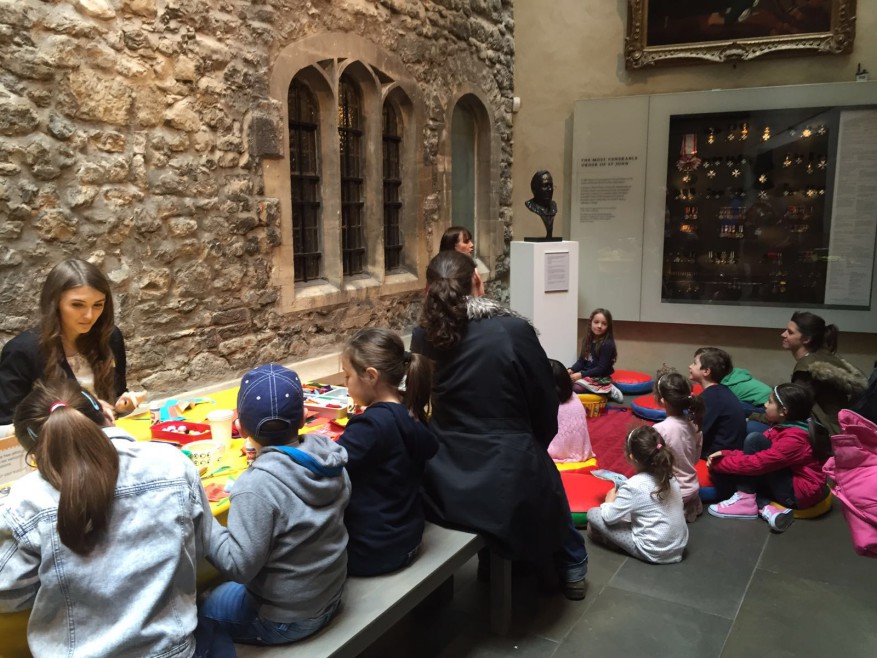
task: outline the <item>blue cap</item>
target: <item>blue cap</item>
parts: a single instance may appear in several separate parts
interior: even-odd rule
[[[253,369],[242,378],[237,401],[239,421],[247,433],[263,444],[267,445],[287,442],[297,434],[302,422],[304,411],[304,401],[302,385],[298,376],[294,371],[277,364],[266,364]],[[282,421],[283,426],[269,430],[263,429],[263,425],[270,421]]]

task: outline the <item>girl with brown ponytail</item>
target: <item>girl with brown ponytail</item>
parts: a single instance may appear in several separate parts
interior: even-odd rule
[[[680,562],[688,539],[688,530],[684,516],[680,486],[673,476],[674,456],[654,427],[642,426],[632,430],[625,440],[625,457],[636,468],[637,473],[607,494],[605,503],[588,511],[588,534],[595,541],[620,549],[641,560],[658,564]]]
[[[347,548],[348,572],[355,576],[373,576],[394,571],[407,565],[415,558],[421,543],[425,520],[420,490],[426,463],[436,452],[438,445],[427,423],[427,415],[432,379],[432,362],[422,355],[407,352],[400,337],[389,329],[371,328],[358,331],[348,343],[342,355],[342,367],[349,394],[355,403],[366,407],[364,412],[351,418],[337,444],[347,449],[348,459],[346,467],[351,480],[352,492],[344,517],[349,536]]]
[[[687,378],[665,366],[657,374],[654,394],[656,402],[666,410],[666,419],[654,425],[654,429],[663,437],[664,443],[672,453],[674,458],[673,474],[679,484],[683,499],[686,522],[692,523],[704,511],[700,497],[700,487],[695,467],[701,456],[703,440],[701,429],[705,411],[705,404],[701,397],[693,394],[691,386]]]
[[[0,613],[31,609],[27,641],[34,657],[64,655],[191,655],[194,650],[196,565],[204,553],[210,509],[194,465],[171,446],[136,441],[117,427],[104,427],[106,420],[98,400],[71,380],[62,379],[46,384],[39,382],[17,407],[14,420],[16,436],[37,470],[16,481],[0,509]]]

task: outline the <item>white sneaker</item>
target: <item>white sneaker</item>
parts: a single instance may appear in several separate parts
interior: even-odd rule
[[[624,402],[624,396],[622,392],[614,385],[612,385],[609,394],[610,399],[614,402],[619,404]]]
[[[759,510],[759,516],[766,521],[767,521],[772,530],[782,534],[794,521],[794,511],[790,508],[781,509],[773,505],[768,504]]]

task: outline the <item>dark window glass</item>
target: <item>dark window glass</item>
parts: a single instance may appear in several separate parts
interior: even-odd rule
[[[383,128],[382,132],[383,152],[383,198],[384,220],[384,253],[386,270],[392,270],[401,267],[403,242],[400,228],[401,202],[400,190],[401,186],[401,171],[400,160],[401,138],[398,114],[390,103],[385,103],[383,110]]]
[[[290,180],[291,184],[294,267],[294,280],[304,282],[320,276],[321,255],[320,244],[320,184],[318,154],[319,122],[318,108],[312,93],[303,83],[293,79],[288,92],[288,104],[290,147]]]
[[[339,129],[341,180],[342,233],[342,252],[343,274],[348,276],[362,273],[364,269],[365,255],[363,228],[363,154],[362,105],[360,93],[352,81],[342,76],[339,91]]]

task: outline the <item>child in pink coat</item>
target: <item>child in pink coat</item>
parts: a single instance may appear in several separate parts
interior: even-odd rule
[[[813,451],[809,436],[807,422],[813,402],[810,392],[800,385],[788,383],[775,387],[766,405],[766,415],[772,425],[764,434],[752,433],[745,440],[743,450],[719,450],[708,456],[708,463],[716,478],[731,477],[736,484],[736,493],[728,500],[709,506],[709,514],[721,518],[755,519],[760,516],[767,521],[773,531],[782,532],[794,521],[793,510],[813,506],[827,495],[826,478]],[[785,510],[771,504],[772,500],[777,501]]]
[[[594,456],[589,437],[585,410],[579,398],[573,394],[573,385],[566,369],[560,361],[550,360],[555,383],[555,387],[560,405],[558,409],[558,432],[548,447],[548,453],[555,462],[571,462],[586,461]]]

